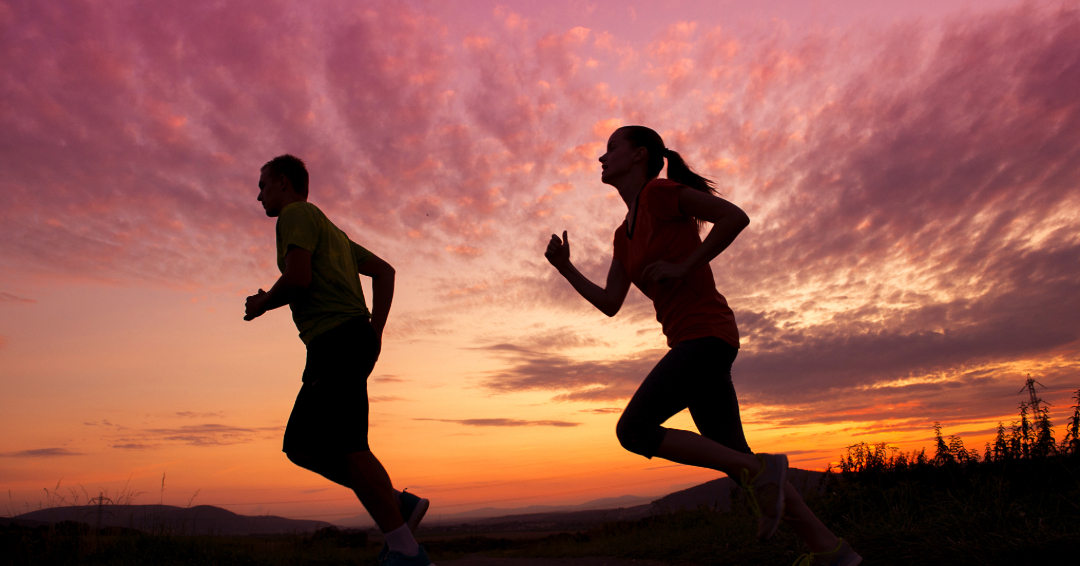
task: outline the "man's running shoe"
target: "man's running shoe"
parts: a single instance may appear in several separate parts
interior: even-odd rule
[[[826,553],[809,553],[804,555],[797,559],[793,566],[856,566],[862,562],[862,558],[850,547],[846,541],[841,538],[836,550]]]
[[[418,545],[418,553],[414,556],[406,556],[402,553],[397,551],[390,551],[388,545],[384,545],[377,557],[377,564],[380,566],[434,566],[422,545]]]
[[[748,502],[755,515],[759,518],[758,539],[767,540],[775,534],[779,526],[784,510],[784,487],[787,482],[788,461],[786,455],[780,454],[756,454],[763,467],[752,479],[745,468],[742,472],[742,483],[747,493]]]
[[[403,519],[408,526],[409,530],[414,532],[420,523],[429,508],[430,503],[428,499],[421,498],[413,494],[407,492],[407,487],[400,495],[400,501],[399,510]]]

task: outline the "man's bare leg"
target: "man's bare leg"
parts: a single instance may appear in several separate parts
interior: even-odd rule
[[[375,519],[381,528],[383,523],[395,524],[394,515],[387,517],[380,511],[372,511],[365,499],[369,493],[375,502],[382,499],[379,494],[391,483],[388,476],[381,464],[370,451],[356,453],[355,464],[351,462],[353,454],[343,458],[320,458],[298,453],[286,454],[292,462],[304,468],[317,473],[338,484],[353,490],[374,519],[378,512],[384,520]],[[390,487],[395,509],[400,517],[401,493]],[[353,486],[357,486],[366,493],[363,495]],[[374,484],[369,481],[369,476],[374,479]]]
[[[350,486],[368,512],[383,532],[390,532],[404,525],[404,520],[401,516],[396,495],[389,477],[383,466],[371,451],[350,453],[346,456]]]

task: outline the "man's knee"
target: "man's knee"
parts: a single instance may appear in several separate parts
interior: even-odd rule
[[[294,464],[323,476],[331,481],[347,487],[351,487],[351,482],[348,475],[348,463],[344,457],[315,455],[303,453],[287,452],[286,455]]]
[[[298,466],[325,476],[327,471],[332,468],[328,459],[317,455],[307,453],[293,452],[287,452],[286,455],[291,462]]]
[[[314,460],[310,455],[294,452],[286,452],[286,455],[289,460],[296,465],[303,468],[314,471],[315,463],[314,465]]]
[[[628,451],[650,458],[654,456],[659,444],[657,440],[658,435],[662,440],[663,428],[657,425],[650,425],[632,419],[628,419],[624,416],[619,421],[616,427],[616,435],[621,445]]]

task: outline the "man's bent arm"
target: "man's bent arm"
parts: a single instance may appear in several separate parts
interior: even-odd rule
[[[291,246],[285,256],[285,271],[267,293],[260,288],[258,294],[247,297],[245,320],[252,320],[268,311],[289,304],[310,285],[312,279],[311,260],[311,252],[302,248]]]
[[[395,280],[395,271],[392,266],[377,256],[373,255],[358,265],[358,272],[372,278],[372,298],[371,323],[381,338],[391,306],[394,292]]]

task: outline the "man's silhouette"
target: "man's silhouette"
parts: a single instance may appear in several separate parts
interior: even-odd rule
[[[283,450],[292,462],[352,489],[384,534],[387,544],[379,558],[380,564],[429,566],[431,562],[411,533],[427,510],[428,502],[408,493],[396,493],[384,468],[369,448],[367,380],[380,353],[383,333],[393,296],[395,272],[391,265],[346,237],[315,205],[308,203],[308,173],[301,159],[284,154],[266,163],[261,170],[258,199],[269,217],[276,217],[277,263],[282,274],[268,292],[262,290],[247,298],[245,320],[252,320],[271,310],[288,304],[308,353],[302,385],[286,427]],[[372,310],[368,311],[358,273],[372,278]]]

